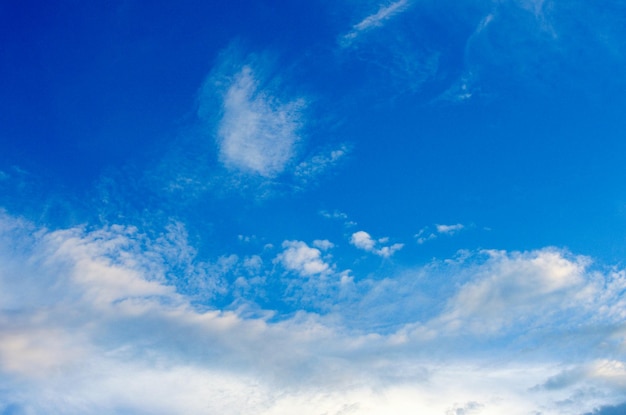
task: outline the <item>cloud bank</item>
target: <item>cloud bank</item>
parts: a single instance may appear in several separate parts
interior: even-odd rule
[[[450,414],[605,413],[626,400],[626,358],[623,354],[626,272],[620,269],[594,270],[590,259],[552,248],[528,252],[482,251],[458,261],[442,261],[388,278],[343,278],[323,259],[322,250],[334,249],[328,240],[317,240],[312,247],[302,241],[286,241],[277,260],[298,279],[324,274],[328,284],[336,284],[337,289],[320,292],[320,298],[307,299],[333,303],[324,313],[271,311],[260,317],[246,317],[246,312],[194,306],[189,295],[182,293],[175,278],[204,281],[204,287],[215,294],[235,288],[190,255],[182,268],[171,252],[193,252],[182,237],[174,243],[173,230],[151,239],[133,227],[111,226],[98,229],[74,228],[51,231],[3,213],[0,217],[0,410],[4,413],[87,414],[112,413],[197,414],[216,413],[344,413],[375,414],[384,412]],[[246,258],[248,272],[261,272],[264,262],[257,256]],[[354,242],[373,251],[377,243],[358,232]],[[429,279],[451,278],[449,287],[433,291]],[[380,323],[391,324],[391,330],[380,330]],[[422,310],[414,304],[426,301]]]

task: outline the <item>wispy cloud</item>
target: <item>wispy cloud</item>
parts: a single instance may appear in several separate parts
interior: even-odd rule
[[[442,224],[438,224],[436,225],[436,229],[438,233],[443,234],[451,235],[465,228],[465,226],[459,223],[459,224],[448,225]]]
[[[351,244],[360,249],[388,259],[396,252],[403,248],[404,244],[397,243],[387,246],[380,246],[380,244],[388,242],[388,238],[381,238],[377,240],[373,239],[370,234],[364,231],[359,231],[352,234],[350,241]]]
[[[423,228],[416,234],[414,236],[416,239],[418,244],[422,244],[430,240],[438,238],[437,237],[436,233],[430,232],[428,230],[428,228]]]
[[[474,84],[475,82],[475,76],[472,72],[468,70],[444,92],[434,100],[434,102],[443,101],[454,103],[460,103],[472,98],[477,91]]]
[[[323,217],[329,219],[344,220],[344,221],[348,219],[348,215],[345,213],[338,210],[333,210],[335,211],[330,212],[326,210],[322,210],[318,213]]]
[[[382,26],[387,20],[404,11],[410,6],[409,0],[398,0],[390,4],[381,6],[377,12],[368,16],[353,26],[351,31],[341,37],[338,43],[343,47],[349,47],[361,34],[374,28]]]
[[[358,224],[354,221],[349,219],[347,214],[338,210],[333,210],[335,211],[330,212],[326,210],[321,210],[319,213],[321,216],[327,219],[339,220],[343,222],[344,226],[348,227],[352,227]]]
[[[219,122],[217,133],[220,160],[228,167],[267,177],[273,177],[281,173],[296,154],[295,144],[300,140],[299,132],[303,121],[302,111],[305,106],[304,99],[297,99],[287,102],[282,102],[270,91],[260,90],[259,83],[251,66],[245,65],[232,78],[223,98],[223,114]]]
[[[605,53],[608,48],[613,49],[621,33],[608,26],[605,20],[596,20],[605,13],[596,8],[596,3],[563,3],[541,0],[515,0],[503,2],[483,2],[485,7],[479,17],[472,17],[474,29],[466,38],[463,51],[464,69],[435,101],[441,100],[458,103],[479,97],[488,98],[506,93],[499,81],[493,81],[498,73],[507,72],[507,79],[514,79],[526,86],[540,90],[558,87],[565,76],[572,76],[578,80],[564,87],[570,89],[574,83],[579,91],[589,88],[588,79],[593,79],[603,70],[599,67],[589,70],[589,78],[581,77],[580,55],[576,53],[583,43],[587,45],[584,49],[589,54],[588,61],[609,59],[605,62],[623,62],[623,53]],[[573,16],[586,16],[581,18]]]
[[[414,235],[419,245],[431,240],[438,238],[438,236],[443,235],[451,236],[467,228],[465,225],[458,223],[450,225],[442,224],[435,224],[435,229],[433,232],[428,226],[422,229],[416,234]]]
[[[320,153],[313,156],[308,159],[301,162],[295,167],[294,176],[300,181],[306,184],[339,163],[349,152],[349,148],[346,144],[325,153]]]
[[[297,84],[289,70],[277,63],[281,59],[270,53],[244,53],[240,44],[234,42],[219,54],[199,93],[197,114],[199,122],[191,135],[197,134],[214,140],[215,147],[208,146],[205,140],[190,137],[186,151],[174,151],[164,167],[166,174],[177,173],[174,178],[168,177],[166,188],[171,192],[190,194],[212,190],[220,194],[235,191],[261,199],[286,192],[295,192],[313,184],[339,164],[350,151],[350,143],[328,144],[324,139],[316,140],[317,144],[312,144],[311,114],[315,111],[313,101],[297,92]]]

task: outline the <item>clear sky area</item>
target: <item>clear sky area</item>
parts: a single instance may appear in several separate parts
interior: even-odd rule
[[[339,415],[358,414],[481,415],[610,415],[626,413],[626,4],[621,0],[220,0],[138,1],[25,0],[0,2],[0,415],[181,414]]]

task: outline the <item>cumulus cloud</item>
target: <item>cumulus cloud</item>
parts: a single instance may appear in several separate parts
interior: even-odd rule
[[[369,251],[373,250],[376,243],[367,232],[363,231],[359,231],[352,234],[351,243],[358,248],[364,250]]]
[[[387,20],[404,11],[410,6],[409,0],[398,0],[388,5],[382,5],[377,12],[366,17],[358,23],[354,25],[351,31],[341,37],[339,42],[342,47],[349,47],[361,34],[374,28],[382,26]]]
[[[381,243],[388,243],[388,237],[381,238],[377,240],[373,239],[370,234],[364,231],[359,231],[352,234],[350,243],[359,249],[375,254],[384,258],[390,258],[394,253],[403,248],[404,244],[397,243],[387,246],[380,246]]]
[[[220,160],[228,167],[267,177],[273,177],[281,173],[296,154],[296,144],[300,139],[300,131],[303,121],[302,112],[305,106],[304,99],[299,99],[283,102],[270,91],[261,89],[253,68],[245,64],[237,73],[233,75],[223,97],[222,108],[223,112],[217,130],[217,138]]]
[[[305,242],[299,241],[284,241],[282,245],[284,251],[275,258],[288,270],[295,272],[303,276],[309,276],[323,274],[327,272],[331,269],[330,265],[323,260],[320,249],[310,247]],[[327,249],[333,245],[328,241],[317,241],[317,246],[321,246]]]

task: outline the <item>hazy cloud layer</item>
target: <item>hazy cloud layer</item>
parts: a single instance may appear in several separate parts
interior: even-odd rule
[[[0,219],[0,282],[2,289],[0,364],[1,401],[3,410],[29,413],[76,414],[129,411],[135,413],[285,413],[295,411],[314,414],[322,410],[349,413],[378,413],[392,409],[396,413],[507,413],[591,411],[600,404],[619,404],[626,395],[626,372],[620,347],[626,305],[620,296],[626,284],[625,271],[590,271],[590,259],[551,249],[522,253],[487,251],[460,262],[430,266],[396,278],[396,286],[389,279],[356,281],[337,276],[336,285],[349,284],[363,295],[350,298],[346,291],[324,291],[333,297],[339,317],[342,307],[368,307],[372,317],[383,303],[370,302],[373,294],[394,305],[399,328],[387,334],[376,332],[376,317],[355,333],[349,321],[338,324],[333,310],[326,314],[300,313],[272,324],[264,318],[247,318],[235,312],[195,310],[170,280],[168,253],[173,245],[164,238],[151,239],[128,227],[49,231],[4,214]],[[305,277],[323,274],[331,280],[333,270],[323,259],[320,249],[332,249],[330,242],[319,239],[312,248],[302,241],[286,241],[277,259],[287,269]],[[431,278],[456,272],[458,288],[440,298],[442,312],[427,318],[418,311],[408,316],[403,312],[425,286],[423,277]],[[262,259],[252,256],[244,260],[250,273],[263,268]],[[193,270],[203,265],[192,259],[187,277],[217,278]],[[578,353],[563,360],[562,348],[577,342]],[[550,341],[520,355],[527,345],[548,336]],[[362,248],[375,249],[369,239],[357,237]],[[468,341],[484,345],[484,352],[466,347]],[[589,323],[601,328],[588,338]],[[178,249],[194,251],[181,240]],[[220,288],[218,280],[207,285]]]

